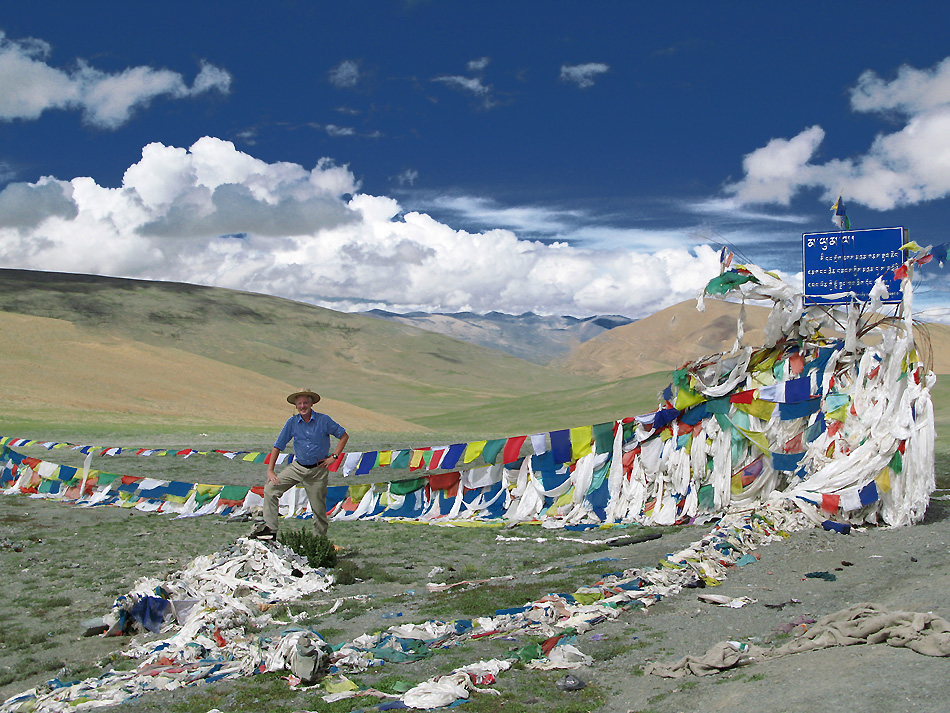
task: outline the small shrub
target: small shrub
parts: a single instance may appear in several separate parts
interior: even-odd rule
[[[333,568],[337,562],[337,552],[333,544],[326,535],[317,535],[308,528],[292,529],[288,528],[281,531],[278,536],[278,540],[284,545],[289,547],[302,556],[306,557],[309,565],[316,568]]]
[[[358,568],[354,562],[348,560],[344,560],[339,562],[335,572],[335,578],[336,584],[343,585],[347,585],[356,583],[357,579]]]

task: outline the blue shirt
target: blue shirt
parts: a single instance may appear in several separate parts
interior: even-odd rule
[[[340,438],[346,433],[345,429],[325,414],[315,412],[311,412],[310,422],[306,422],[299,413],[289,418],[283,427],[273,446],[279,450],[283,451],[291,439],[294,443],[295,461],[307,465],[313,465],[327,457],[330,449],[330,435]]]

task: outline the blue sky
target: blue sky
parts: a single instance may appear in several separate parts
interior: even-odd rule
[[[358,2],[190,3],[37,2],[4,9],[0,27],[0,265],[212,284],[273,294],[346,310],[369,309],[643,315],[693,296],[718,269],[716,252],[725,243],[746,259],[794,278],[801,269],[801,233],[832,230],[829,207],[840,192],[856,229],[903,225],[920,244],[947,242],[944,221],[950,201],[950,8],[944,3],[772,3]],[[944,271],[933,267],[918,286],[917,306],[936,318],[946,300]]]

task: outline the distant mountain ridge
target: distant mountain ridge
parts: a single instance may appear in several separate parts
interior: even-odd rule
[[[571,353],[576,347],[612,329],[630,324],[634,320],[620,315],[599,315],[583,318],[568,316],[544,316],[529,312],[517,316],[493,311],[483,315],[471,312],[449,313],[432,313],[416,312],[400,314],[378,309],[363,313],[374,317],[434,332],[470,343],[504,352],[524,360],[539,364],[548,364]]]

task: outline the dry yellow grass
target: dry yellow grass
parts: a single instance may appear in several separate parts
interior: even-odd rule
[[[0,372],[3,376],[2,416],[10,420],[47,418],[56,423],[106,418],[139,423],[170,424],[191,423],[208,427],[273,428],[294,411],[284,400],[287,394],[304,385],[320,391],[320,384],[290,384],[250,371],[170,347],[161,347],[85,330],[61,320],[0,312],[0,332],[6,336],[6,344],[0,352]],[[391,432],[423,432],[423,427],[326,397],[321,400],[321,409],[351,429]]]

